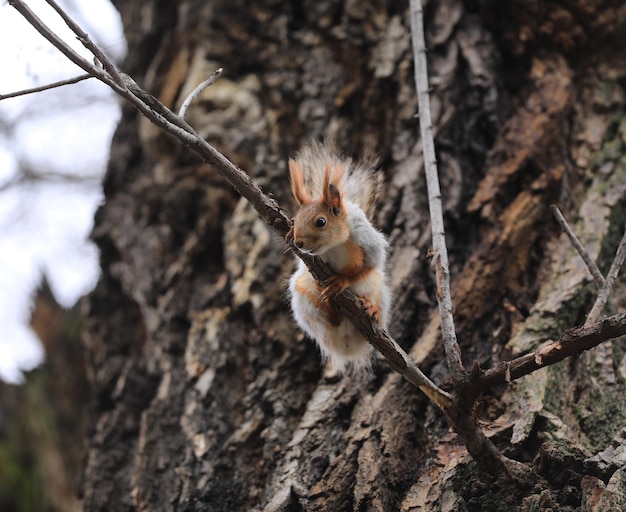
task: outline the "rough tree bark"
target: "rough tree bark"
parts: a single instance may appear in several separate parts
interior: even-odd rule
[[[93,237],[101,249],[102,279],[90,298],[84,335],[96,404],[86,452],[83,485],[85,510],[337,511],[524,510],[616,510],[625,505],[626,358],[623,341],[617,340],[483,396],[481,414],[494,441],[508,456],[534,466],[544,480],[530,490],[480,473],[441,415],[419,392],[380,363],[373,375],[341,377],[324,372],[314,346],[294,327],[283,291],[294,259],[249,205],[205,165],[125,105],[104,183],[106,201],[97,213]],[[626,26],[626,7],[619,1],[562,0],[549,3],[443,0],[426,3],[426,25],[434,126],[444,199],[458,335],[466,364],[476,361],[484,368],[535,348],[583,321],[594,299],[594,283],[550,213],[549,204],[558,202],[605,273],[623,231],[626,205],[625,110],[626,61],[619,45]],[[150,0],[142,3],[118,0],[130,51],[122,68],[169,107],[178,107],[188,93],[217,67],[225,67],[224,75],[191,105],[187,120],[285,207],[292,208],[285,161],[308,138],[330,137],[349,152],[379,154],[388,185],[377,221],[391,242],[390,277],[395,301],[390,333],[442,387],[448,382],[438,329],[433,272],[428,260],[430,231],[417,124],[407,2],[335,1]],[[610,307],[626,309],[619,287]]]

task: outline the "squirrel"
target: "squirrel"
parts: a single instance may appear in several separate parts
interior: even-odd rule
[[[330,300],[349,288],[361,299],[368,313],[375,318],[381,328],[387,328],[391,299],[385,271],[388,243],[384,236],[371,223],[377,200],[384,178],[372,160],[355,161],[338,156],[332,147],[318,143],[312,143],[302,149],[295,158],[289,160],[289,167],[292,193],[299,206],[289,233],[296,247],[325,261],[336,274],[321,284],[313,277],[304,263],[300,259],[296,270],[289,280],[292,312],[297,323],[318,345],[323,358],[330,361],[332,367],[338,371],[370,369],[372,362],[372,348],[363,336]]]

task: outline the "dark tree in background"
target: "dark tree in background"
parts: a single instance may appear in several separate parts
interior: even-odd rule
[[[45,362],[41,367],[25,372],[25,383],[17,385],[0,382],[0,510],[8,512],[72,512],[81,510],[77,492],[85,447],[86,423],[86,410],[89,404],[89,386],[85,370],[84,352],[81,342],[81,316],[78,306],[67,311],[58,304],[44,278],[33,299],[30,325],[41,341],[45,352]]]
[[[534,510],[619,510],[625,503],[626,349],[619,339],[484,395],[480,412],[495,443],[507,456],[532,466],[542,477],[532,489],[480,472],[442,415],[421,393],[381,363],[372,375],[342,377],[325,373],[314,345],[297,330],[289,312],[284,290],[295,259],[246,202],[210,168],[127,106],[113,142],[104,187],[106,201],[97,213],[93,237],[101,250],[102,280],[89,298],[84,333],[88,372],[95,396],[82,484],[85,510],[329,511]],[[457,332],[466,364],[475,361],[485,368],[559,337],[564,329],[582,324],[596,292],[586,269],[550,214],[550,203],[559,203],[592,256],[606,273],[626,220],[625,5],[620,0],[499,1],[427,1],[425,15],[433,117],[448,234]],[[385,170],[385,195],[376,219],[391,242],[389,273],[395,303],[390,333],[442,387],[449,382],[439,335],[433,270],[429,264],[430,228],[420,148],[407,2],[352,1],[117,0],[130,49],[122,68],[166,105],[174,108],[217,67],[225,67],[224,75],[193,103],[186,119],[207,139],[293,212],[285,162],[308,139],[330,138],[351,154],[377,153]],[[615,291],[610,309],[626,310],[623,282]]]

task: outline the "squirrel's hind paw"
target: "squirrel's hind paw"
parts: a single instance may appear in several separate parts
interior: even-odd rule
[[[361,302],[368,315],[372,316],[376,322],[376,323],[380,325],[380,316],[381,314],[380,307],[367,299],[363,298],[364,297],[358,296]]]

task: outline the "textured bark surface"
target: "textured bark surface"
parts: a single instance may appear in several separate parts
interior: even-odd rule
[[[207,166],[125,106],[104,184],[106,200],[97,215],[93,236],[101,250],[102,280],[91,296],[84,335],[96,404],[86,452],[83,489],[85,510],[178,510],[245,511],[617,510],[625,504],[626,349],[620,339],[488,394],[481,401],[481,416],[497,445],[509,456],[534,468],[542,476],[531,489],[479,473],[440,413],[420,393],[380,363],[372,375],[340,377],[323,371],[316,349],[295,327],[284,295],[294,258],[251,208]],[[426,24],[433,118],[447,226],[458,334],[466,363],[477,361],[483,368],[532,349],[582,321],[594,298],[593,282],[553,219],[548,205],[558,201],[584,243],[605,273],[624,228],[626,200],[625,58],[619,50],[626,25],[626,9],[620,1],[500,2],[427,1]],[[390,333],[440,386],[448,382],[438,329],[433,272],[428,260],[430,233],[417,124],[407,4],[403,2],[189,0],[117,1],[130,46],[123,69],[168,106],[178,107],[187,94],[219,66],[226,73],[191,105],[187,121],[292,212],[285,161],[309,138],[331,137],[351,154],[377,153],[385,170],[386,188],[377,223],[391,241],[389,272],[395,302]],[[623,285],[610,307],[624,310]]]

